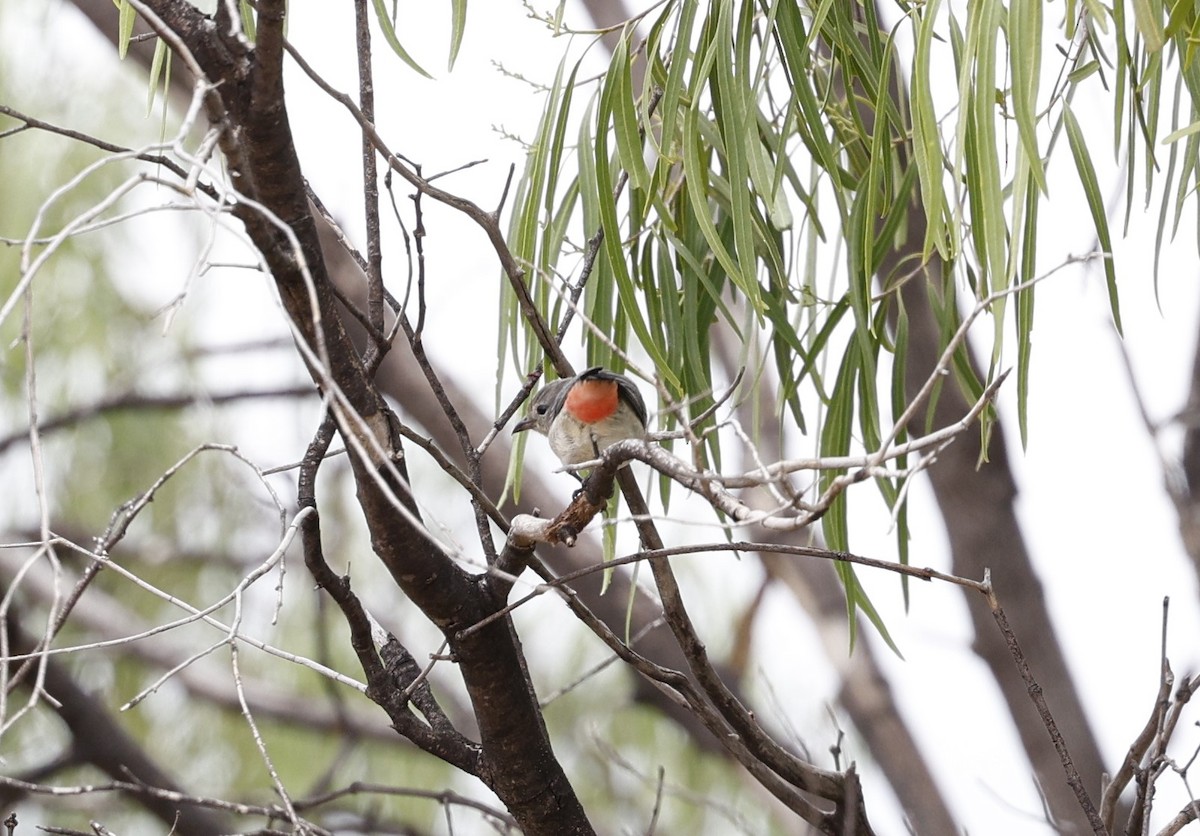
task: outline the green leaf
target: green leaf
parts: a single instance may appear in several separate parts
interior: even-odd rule
[[[733,0],[722,0],[719,9],[715,47],[724,49],[733,44],[734,61],[718,60],[714,62],[714,105],[718,110],[717,124],[723,139],[732,207],[734,254],[740,268],[730,274],[755,310],[762,310],[757,290],[753,224],[753,195],[748,187],[750,171],[746,146],[750,140],[757,144],[756,110],[750,100],[751,94],[746,78],[748,71],[750,43],[752,36],[749,25],[739,25],[735,37]],[[742,7],[752,13],[754,4],[746,3]]]
[[[1115,267],[1112,255],[1113,251],[1104,202],[1089,151],[1081,129],[1069,105],[1064,104],[1063,112],[1069,143],[1092,217],[1100,248],[1104,254],[1103,262],[1110,304],[1115,327],[1119,334],[1123,334],[1120,313]]]
[[[907,386],[907,355],[909,335],[908,317],[901,294],[896,294],[891,297],[896,305],[894,349],[892,366],[891,405],[892,416],[897,419],[904,411],[908,403]],[[909,531],[907,521],[907,499],[902,497],[897,501],[901,504],[895,510],[897,529],[897,547],[899,563],[908,564]],[[902,574],[901,581],[906,610],[909,604],[909,577]],[[903,471],[909,466],[907,454],[896,458],[894,465],[896,469]],[[909,434],[907,428],[902,428],[895,440],[898,445],[907,441]]]
[[[1147,51],[1154,53],[1162,49],[1165,43],[1165,37],[1162,24],[1162,4],[1153,0],[1132,0],[1135,21],[1138,31],[1142,36]]]
[[[602,527],[602,562],[607,565],[602,572],[602,581],[600,593],[602,596],[609,588],[615,568],[610,565],[616,555],[616,528],[611,522],[616,519],[619,509],[621,492],[615,489],[608,499]],[[636,595],[636,587],[631,590],[631,595]],[[629,627],[627,622],[626,633],[628,634]]]
[[[1001,17],[999,3],[994,0],[980,0],[970,6],[964,62],[960,76],[960,94],[967,104],[963,109],[960,130],[965,131],[960,153],[966,153],[965,168],[970,209],[972,239],[978,256],[982,279],[979,294],[986,297],[992,290],[1003,288],[1006,277],[1007,232],[1003,212],[1003,191],[1000,181],[1000,162],[995,129],[995,109],[996,45]],[[962,171],[964,162],[960,159],[958,165]]]
[[[679,8],[679,21],[676,28],[676,48],[670,52],[667,76],[658,110],[662,120],[658,150],[657,173],[659,181],[665,183],[678,156],[676,148],[680,141],[677,125],[680,108],[691,106],[685,101],[684,76],[688,66],[688,46],[691,42],[693,28],[699,0],[685,0]],[[653,142],[653,132],[648,134]]]
[[[467,0],[451,0],[451,39],[447,69],[452,71],[459,52],[465,31],[467,12]]]
[[[1169,145],[1194,134],[1200,131],[1200,121],[1196,121],[1183,128],[1176,130],[1169,134],[1162,140],[1162,144]]]
[[[118,24],[118,37],[117,42],[119,59],[124,60],[127,55],[137,14],[128,0],[113,0],[119,11]]]
[[[256,40],[256,20],[253,5],[247,0],[240,0],[239,9],[243,31],[246,37],[252,42]]]
[[[784,69],[794,97],[794,105],[799,111],[800,117],[796,124],[802,142],[824,170],[836,179],[856,183],[858,179],[842,168],[839,155],[826,133],[822,106],[810,83],[807,74],[812,55],[808,48],[809,35],[805,28],[803,18],[796,3],[785,2],[780,5],[778,17],[779,38],[784,58]],[[833,192],[842,222],[847,218],[846,197],[843,189],[835,188]],[[833,3],[828,0],[818,10],[817,21],[825,14]]]
[[[635,189],[644,192],[650,187],[650,174],[645,162],[642,139],[639,130],[637,113],[633,99],[627,31],[619,40],[614,50],[609,72],[606,76],[604,96],[608,99],[612,111],[614,134],[621,163]]]
[[[162,76],[164,67],[166,68],[168,75],[163,81],[164,99],[169,79],[170,64],[166,60],[170,53],[165,40],[157,39],[151,65],[149,69],[147,111],[147,116],[151,112],[160,76]]]
[[[1022,447],[1026,448],[1028,439],[1028,397],[1030,362],[1032,349],[1035,285],[1019,291],[1016,303],[1017,372],[1017,394],[1018,422]],[[1037,220],[1040,192],[1030,189],[1026,194],[1021,263],[1018,279],[1022,283],[1033,278],[1036,270]]]
[[[853,616],[856,607],[860,609],[876,629],[880,636],[892,651],[903,660],[903,655],[892,638],[882,618],[863,589],[851,564],[838,562],[839,573],[847,590],[847,598],[848,610],[851,616],[851,647],[854,639]]]
[[[652,358],[659,373],[670,386],[679,387],[679,378],[667,363],[664,349],[653,337],[638,306],[638,297],[625,256],[622,243],[624,239],[618,220],[616,202],[613,192],[615,181],[611,171],[607,138],[607,126],[613,112],[612,86],[607,84],[601,94],[596,121],[598,127],[594,139],[594,160],[597,179],[597,206],[604,235],[603,248],[607,254],[618,301],[641,345]],[[589,292],[595,287],[595,281],[589,283]]]
[[[943,259],[949,258],[946,236],[946,195],[942,187],[942,137],[937,125],[929,66],[934,38],[934,23],[941,0],[930,0],[923,13],[917,33],[917,49],[913,56],[912,79],[908,93],[911,97],[912,121],[912,154],[920,179],[920,196],[928,223],[925,228],[924,255],[928,254],[936,249]]]
[[[416,72],[424,77],[432,79],[431,75],[426,71],[412,58],[399,41],[393,23],[387,11],[384,0],[371,0],[382,32],[386,41],[400,59]]]
[[[854,408],[854,398],[858,373],[858,355],[852,345],[843,356],[820,435],[820,455],[833,457],[846,455],[849,451],[851,442]],[[848,551],[848,524],[846,514],[846,497],[844,491],[832,504],[822,519],[822,532],[829,547],[838,551]],[[839,476],[843,474],[843,470],[822,471],[820,483],[823,490]]]
[[[1012,89],[1013,109],[1021,145],[1028,158],[1032,174],[1040,190],[1046,192],[1045,176],[1036,135],[1037,96],[1041,70],[1043,7],[1043,0],[1010,0],[1008,38],[1010,48],[1009,63],[1013,76]]]
[[[693,215],[711,250],[712,254],[730,277],[740,277],[740,267],[718,234],[710,213],[707,192],[712,174],[705,158],[704,144],[700,137],[699,114],[694,110],[689,110],[684,116],[683,161],[687,195],[692,202]],[[740,288],[742,281],[736,281]]]

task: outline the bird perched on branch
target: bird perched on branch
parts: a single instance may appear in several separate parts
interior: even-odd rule
[[[547,436],[552,450],[565,465],[573,465],[594,459],[609,446],[624,439],[645,437],[647,428],[647,409],[642,396],[635,384],[626,376],[594,366],[573,377],[553,381],[542,388],[533,399],[530,414],[514,426],[513,433],[532,429]]]

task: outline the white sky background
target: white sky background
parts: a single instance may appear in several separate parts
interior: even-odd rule
[[[1011,380],[999,399],[1020,491],[1018,510],[1062,640],[1108,762],[1115,766],[1148,715],[1156,688],[1162,596],[1173,595],[1168,649],[1177,675],[1200,666],[1196,581],[1180,548],[1175,514],[1162,489],[1163,471],[1132,400],[1112,330],[1101,270],[1080,265],[1063,270],[1038,288],[1028,451],[1021,452],[1016,434],[1015,387]],[[533,80],[549,80],[565,47],[514,3],[471,3],[466,37],[454,73],[445,74],[449,13],[443,4],[407,3],[412,26],[400,38],[437,80],[427,82],[406,69],[375,39],[379,128],[393,149],[423,164],[427,174],[486,157],[490,162],[441,183],[489,208],[497,201],[509,164],[522,165],[523,150],[492,126],[531,138],[543,105],[537,92],[496,70],[493,60]],[[911,612],[903,614],[895,579],[859,572],[907,658],[902,662],[881,649],[893,685],[962,825],[973,834],[1047,833],[1023,756],[1007,727],[1007,714],[981,665],[970,652],[970,629],[957,588],[913,583]],[[1194,212],[1186,213],[1179,242],[1164,253],[1156,305],[1150,270],[1157,199],[1149,215],[1135,215],[1131,240],[1117,242],[1116,259],[1128,351],[1152,417],[1162,422],[1183,407],[1196,339],[1198,300]],[[495,367],[494,295],[500,269],[475,226],[427,200],[427,254],[430,264],[429,351],[460,375],[472,375],[485,410],[492,404]],[[356,241],[362,241],[359,136],[351,118],[292,69],[287,78],[293,127],[307,176]],[[791,619],[792,602],[774,600],[757,632],[756,660],[815,754],[833,742],[824,710],[836,687],[832,676],[814,682],[809,666],[824,653]],[[293,2],[288,35],[332,85],[353,95],[357,88],[350,7]],[[63,26],[69,39],[0,31],[4,49],[29,49],[29,60],[61,60],[69,48],[73,67],[112,65],[112,49],[66,6],[30,11],[31,26]],[[1062,211],[1084,212],[1063,141],[1049,202],[1043,205],[1042,270],[1094,247],[1088,217]],[[283,330],[266,287],[255,304],[222,309],[211,337],[234,342]],[[943,537],[927,489],[912,499],[912,562],[948,570]],[[852,501],[852,547],[860,554],[891,558],[893,545],[883,519],[870,515],[871,500]],[[1122,180],[1109,161],[1111,114],[1090,112],[1077,100],[1077,114],[1096,141],[1094,158],[1108,191],[1119,196]],[[904,832],[867,765],[867,804],[880,834]],[[247,274],[225,273],[200,282],[195,307],[244,290]],[[478,364],[466,368],[457,324],[463,303],[478,307],[469,342]],[[271,450],[260,436],[245,442],[268,461],[287,461],[296,452],[289,438]],[[758,581],[746,564],[713,563],[698,572],[743,573],[747,589]],[[1165,778],[1160,799],[1162,814],[1178,810],[1177,782]],[[38,116],[36,97],[9,104]],[[585,14],[568,4],[567,19],[583,27]],[[181,273],[155,290],[169,298]],[[402,269],[395,245],[384,268]]]

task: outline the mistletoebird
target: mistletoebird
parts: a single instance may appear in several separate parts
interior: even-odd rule
[[[564,465],[573,465],[594,459],[610,445],[628,438],[644,438],[647,430],[647,409],[642,396],[635,384],[626,376],[594,366],[573,377],[556,380],[544,386],[533,399],[529,416],[514,425],[513,433],[533,429],[547,437],[552,450]]]

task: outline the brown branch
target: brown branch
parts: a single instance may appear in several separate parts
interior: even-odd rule
[[[188,172],[171,158],[163,155],[143,152],[133,153],[133,149],[103,140],[91,135],[55,125],[24,114],[8,106],[0,104],[0,113],[22,122],[24,127],[3,132],[0,136],[0,140],[25,129],[35,129],[69,138],[113,154],[129,155],[134,159],[160,167],[176,175],[181,180],[188,180]],[[200,183],[195,186],[200,192],[217,202],[221,202],[219,195],[209,184]]]
[[[861,556],[847,552],[797,544],[735,541],[671,546],[658,550],[644,550],[580,568],[556,578],[553,582],[543,585],[461,632],[460,636],[473,632],[553,589],[590,575],[617,567],[659,558],[726,552],[772,554],[814,558],[861,565],[927,581],[939,580],[984,592],[986,588],[982,582],[946,574],[928,567],[920,567]],[[514,518],[513,524],[516,532],[511,540],[515,545],[542,542],[572,546],[562,536],[562,529],[569,525],[559,518],[542,524],[527,517]],[[580,501],[576,498],[571,507]]]
[[[823,832],[834,833],[828,826],[830,819],[822,810],[773,771],[755,754],[731,725],[713,706],[691,680],[682,673],[659,665],[622,642],[601,620],[596,617],[572,590],[567,587],[565,601],[575,616],[597,635],[616,655],[643,676],[655,683],[672,699],[680,701],[695,716],[729,754],[751,774],[762,786],[805,821],[827,825]],[[545,581],[551,582],[554,576],[535,559],[530,565]]]
[[[357,795],[381,795],[431,800],[441,805],[458,805],[472,809],[509,829],[515,829],[517,825],[516,821],[503,811],[450,790],[435,791],[385,785],[361,781],[356,781],[344,787],[308,798],[295,801],[294,805],[297,810],[305,810],[314,809],[345,797]]]
[[[1120,796],[1133,778],[1139,766],[1161,729],[1169,701],[1174,677],[1165,654],[1165,647],[1160,659],[1160,675],[1159,688],[1149,717],[1146,724],[1130,746],[1120,766],[1112,776],[1104,790],[1101,800],[1100,816],[1106,828],[1111,832],[1114,827]],[[1167,603],[1164,599],[1164,632],[1167,612]]]
[[[176,395],[145,395],[137,393],[128,393],[110,396],[91,404],[80,406],[38,422],[38,431],[42,436],[71,427],[79,423],[113,413],[131,411],[161,411],[182,409],[193,406],[218,405],[250,400],[309,397],[315,394],[311,384],[267,390],[250,390],[212,394],[188,393]],[[0,437],[0,453],[4,453],[9,447],[29,437],[26,430]]]
[[[303,519],[301,531],[306,566],[319,587],[327,592],[341,610],[350,631],[350,640],[367,680],[367,696],[385,710],[397,731],[425,751],[472,775],[479,775],[480,749],[453,728],[425,683],[411,697],[426,719],[423,723],[409,708],[409,686],[416,681],[420,672],[408,651],[392,636],[377,650],[373,624],[357,596],[352,590],[349,577],[336,575],[329,566],[323,554],[318,513],[311,513]],[[301,466],[298,499],[301,508],[317,509],[315,494],[316,473],[333,435],[335,423],[328,417],[310,444]]]
[[[414,171],[396,154],[392,152],[372,123],[350,97],[328,84],[297,51],[288,46],[289,53],[310,79],[328,95],[346,108],[393,171],[423,193],[465,215],[472,220],[485,232],[518,299],[522,314],[530,323],[544,352],[551,357],[557,370],[563,375],[571,374],[570,366],[533,301],[525,280],[525,270],[517,261],[508,246],[497,218],[471,201],[440,189]]]
[[[367,241],[368,279],[368,320],[376,330],[382,331],[384,326],[384,304],[378,182],[375,151],[368,137],[364,134],[362,141],[363,187]],[[357,66],[359,79],[359,106],[367,120],[374,122],[374,87],[371,66],[371,38],[366,0],[354,0]]]
[[[217,79],[221,108],[212,115],[228,126],[220,138],[231,173],[243,196],[234,210],[269,267],[288,315],[297,329],[314,380],[333,400],[340,432],[357,454],[350,457],[362,508],[376,553],[400,588],[445,635],[453,636],[461,622],[473,623],[503,604],[452,560],[423,527],[415,501],[408,491],[407,467],[391,415],[348,336],[337,309],[290,130],[282,88],[283,0],[260,0],[258,42],[250,55],[240,41],[217,26],[197,26],[197,14],[179,9],[179,0],[156,0],[150,4],[190,50],[208,78]],[[483,752],[479,774],[530,834],[593,832],[582,807],[554,754],[511,625],[505,622],[451,646],[475,710]],[[405,175],[416,177],[389,152],[389,161]],[[422,181],[422,190],[439,199],[446,194]],[[366,120],[362,125],[378,148],[380,139]],[[499,227],[492,221],[490,235],[499,236]]]
[[[984,584],[986,588],[984,592],[990,611],[1003,637],[1022,680],[1060,759],[1067,781],[1096,836],[1108,836],[1109,832],[1091,799],[1074,763],[1063,736],[1047,704],[1041,687],[1035,679],[1025,656],[991,585],[989,572],[985,577]]]

